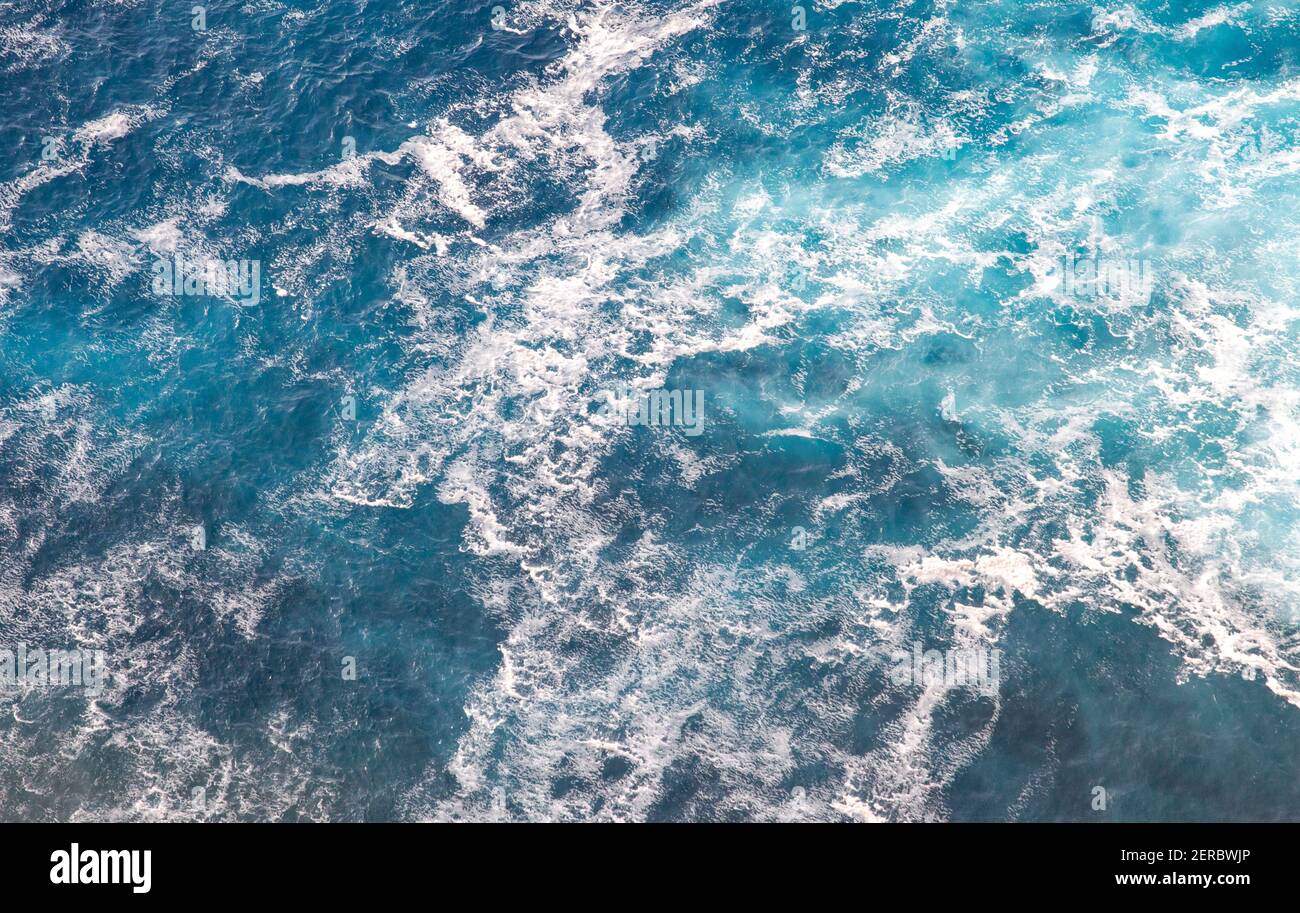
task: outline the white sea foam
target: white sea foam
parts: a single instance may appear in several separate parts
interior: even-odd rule
[[[710,19],[709,5],[658,18],[608,6],[572,15],[569,51],[548,71],[474,107],[490,125],[471,136],[453,110],[398,146],[301,174],[229,177],[274,193],[301,186],[332,203],[348,192],[377,202],[355,224],[331,225],[308,245],[285,253],[284,292],[310,299],[312,269],[371,230],[415,246],[391,276],[394,301],[411,313],[404,385],[375,393],[379,413],[359,441],[340,433],[320,501],[345,514],[357,506],[409,510],[427,490],[466,513],[463,547],[477,559],[464,585],[506,630],[499,667],[474,688],[452,766],[454,794],[414,789],[401,810],[412,817],[641,819],[651,815],[888,820],[946,816],[948,785],[986,746],[1002,707],[935,682],[902,694],[881,689],[882,656],[912,639],[919,610],[939,601],[933,635],[953,645],[998,646],[1011,612],[1128,609],[1181,656],[1187,675],[1253,672],[1282,699],[1296,701],[1296,660],[1277,610],[1296,595],[1297,542],[1254,534],[1263,503],[1293,505],[1300,438],[1293,387],[1259,372],[1260,359],[1284,353],[1293,315],[1241,277],[1193,275],[1196,255],[1159,277],[1169,314],[1146,314],[1125,301],[1056,301],[1124,338],[1124,346],[1033,364],[1022,335],[1046,332],[1024,315],[1025,303],[1053,299],[1049,268],[1082,240],[1098,255],[1132,250],[1141,234],[1108,234],[1101,223],[1136,181],[1165,179],[1149,156],[1134,178],[1113,160],[1150,136],[1114,132],[1115,150],[1054,147],[1054,117],[1068,107],[1080,114],[1110,76],[1092,56],[1034,61],[1031,80],[1051,89],[992,143],[1022,142],[1025,154],[890,203],[865,199],[858,182],[965,139],[950,114],[984,115],[994,100],[973,94],[840,129],[828,186],[783,188],[768,173],[715,174],[672,219],[639,235],[619,229],[645,159],[646,137],[615,139],[600,101],[607,79],[642,66]],[[788,345],[810,315],[836,317],[827,345],[846,363],[844,386],[812,403],[807,370],[793,395],[775,379],[753,399],[789,424],[764,444],[815,442],[844,449],[836,490],[808,506],[815,522],[853,528],[922,468],[981,520],[977,528],[905,548],[851,549],[822,571],[844,584],[828,596],[805,564],[716,560],[679,542],[665,509],[632,501],[635,480],[608,477],[603,462],[632,435],[587,412],[600,381],[618,378],[652,390],[690,358]],[[86,812],[140,818],[197,776],[274,814],[303,796],[292,767],[274,771],[261,788],[227,748],[181,720],[182,672],[137,737],[99,721],[138,754],[128,801]],[[1186,99],[1170,86],[1144,85],[1124,102],[1173,155],[1204,155],[1206,187],[1250,188],[1293,167],[1281,151],[1239,168],[1226,152],[1247,127],[1232,114],[1289,102],[1289,92]],[[236,596],[208,589],[148,536],[95,561],[62,568],[37,587],[45,608],[74,596],[128,626],[114,593],[139,599],[145,567],[196,593],[222,623],[253,637],[274,589]],[[1224,463],[1177,479],[1178,462],[1155,449],[1139,488],[1105,455],[1097,421],[1121,419],[1143,447],[1187,431],[1229,451]],[[953,368],[934,394],[893,389],[873,371],[938,339],[966,341],[993,377],[986,386]],[[568,213],[507,234],[489,231],[538,167],[574,191]],[[153,251],[203,243],[186,219],[83,234],[78,257],[112,263],[124,236]],[[741,455],[701,456],[678,439],[649,444],[676,489],[738,465]],[[70,424],[68,498],[92,499],[100,490],[93,425]],[[963,274],[975,290],[985,274],[1028,282],[987,310],[965,309],[926,282]],[[239,577],[252,576],[263,552],[252,532],[235,529],[211,558]],[[266,735],[278,754],[312,755],[311,725],[276,714]],[[959,31],[935,19],[881,64],[886,70],[944,40],[961,47]],[[463,339],[447,329],[435,300],[450,292],[482,311],[482,323]],[[889,394],[916,420],[887,436],[855,424]],[[753,547],[773,509],[758,503],[727,534],[737,552]],[[414,166],[396,203],[372,189],[378,166]],[[883,731],[866,750],[848,748],[862,709],[883,715]],[[700,84],[708,63],[674,59],[665,92]],[[1099,16],[1097,36],[1150,26],[1129,9]],[[792,111],[863,88],[830,81],[791,103]],[[123,133],[108,119],[76,132],[73,143],[93,147]],[[801,689],[797,707],[782,694],[792,671],[812,668],[823,687]],[[967,460],[944,434],[980,445],[997,438],[985,466]],[[829,783],[789,789],[804,763],[838,772]],[[990,250],[985,238],[1020,231],[1031,253]],[[672,808],[664,784],[679,776],[705,785]],[[1203,419],[1217,406],[1252,433],[1237,438]],[[808,272],[808,287],[793,290],[777,268],[795,262]],[[947,711],[970,699],[973,723],[955,732]],[[754,128],[769,136],[787,128],[754,105]],[[2,416],[0,444],[23,433],[20,417]],[[744,422],[743,391],[718,414]],[[677,128],[665,138],[707,140],[705,130]],[[0,509],[0,535],[15,536],[19,525]],[[1141,345],[1155,336],[1175,340],[1171,352]],[[525,7],[523,16],[554,16],[552,7]],[[1081,157],[1075,171],[1060,168],[1063,153]],[[744,316],[723,322],[723,299]],[[685,251],[687,267],[662,266]]]
[[[60,27],[48,28],[49,22],[43,14],[37,14],[28,23],[0,26],[0,60],[7,61],[5,72],[14,73],[58,62],[66,58],[70,51],[70,47],[64,38]]]
[[[57,152],[55,159],[38,161],[34,167],[13,180],[0,185],[0,230],[7,230],[11,224],[14,211],[25,195],[35,188],[61,177],[79,172],[84,169],[97,149],[122,138],[146,121],[159,115],[159,109],[151,106],[129,106],[82,125],[66,137],[57,132],[52,132],[51,138],[57,141],[53,147]]]
[[[227,579],[254,581],[265,551],[249,531],[229,526],[204,553],[193,552],[177,520],[186,514],[177,497],[169,497],[157,517],[137,516],[130,531],[104,547],[54,561],[70,510],[93,510],[148,445],[143,435],[116,420],[91,388],[68,385],[36,392],[0,407],[0,445],[8,470],[7,495],[0,499],[0,640],[103,650],[107,675],[105,691],[95,696],[77,689],[50,695],[28,694],[6,704],[0,763],[27,795],[6,794],[9,807],[17,809],[32,796],[41,797],[40,804],[74,820],[200,820],[228,813],[227,798],[236,790],[268,809],[298,791],[289,778],[273,777],[283,789],[278,799],[254,762],[234,760],[230,748],[201,728],[194,718],[192,700],[199,669],[187,627],[168,615],[183,607],[197,621],[210,612],[216,623],[250,639],[279,581],[230,589]],[[116,789],[85,794],[75,810],[62,807],[64,792],[107,747],[122,759],[122,778]],[[76,724],[52,730],[45,722],[52,712],[68,715]],[[145,693],[149,696],[127,715],[119,707]],[[194,804],[194,789],[204,788],[203,804]],[[56,752],[49,749],[52,732],[58,739]],[[22,513],[22,528],[11,521]]]

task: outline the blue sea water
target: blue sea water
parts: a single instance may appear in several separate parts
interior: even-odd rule
[[[1300,13],[1295,2],[552,2],[0,0],[0,648],[102,649],[109,677],[101,692],[25,684],[0,695],[0,817],[6,820],[1294,820],[1300,817],[1300,631],[1300,337]],[[702,392],[701,431],[621,424],[601,404],[620,388]],[[158,287],[160,262],[256,263],[258,294]],[[992,688],[899,671],[926,651],[996,660]]]

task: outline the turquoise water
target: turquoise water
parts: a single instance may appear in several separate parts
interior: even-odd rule
[[[321,3],[0,2],[0,646],[103,650],[104,689],[22,686],[1,694],[0,813],[5,820],[1271,820],[1300,818],[1300,710],[1297,281],[1300,276],[1300,14],[1295,3]],[[607,405],[622,390],[704,404],[693,428],[674,406],[650,426]],[[232,264],[246,283],[154,282],[177,264]],[[979,687],[942,671],[972,657]]]

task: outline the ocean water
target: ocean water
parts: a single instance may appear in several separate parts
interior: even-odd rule
[[[101,651],[101,688],[16,679],[0,695],[0,817],[6,820],[841,820],[886,821],[1294,820],[1300,817],[1300,535],[1300,13],[1295,2],[583,2],[0,0],[0,649]],[[703,402],[702,417],[645,427],[609,406],[617,389]],[[158,281],[177,262],[244,262],[246,286]],[[944,672],[972,657],[979,681]]]

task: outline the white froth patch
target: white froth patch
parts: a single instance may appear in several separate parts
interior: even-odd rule
[[[7,302],[10,294],[13,290],[21,287],[25,280],[22,275],[9,269],[3,261],[0,261],[0,303]]]
[[[465,543],[470,550],[479,555],[522,554],[526,550],[507,539],[508,531],[494,512],[491,499],[479,481],[475,477],[473,467],[459,460],[448,468],[446,480],[439,490],[439,499],[446,503],[464,503],[469,509],[472,535]]]
[[[232,165],[226,171],[227,179],[268,190],[293,186],[323,186],[340,188],[364,186],[372,163],[377,160],[393,166],[406,157],[410,157],[439,188],[439,200],[477,229],[486,225],[487,212],[473,202],[470,186],[465,176],[466,165],[488,170],[496,168],[491,154],[478,149],[470,136],[444,119],[430,127],[437,130],[437,139],[431,136],[418,136],[404,142],[393,152],[378,151],[352,155],[327,168],[311,172],[266,175],[261,178],[250,177]],[[399,232],[395,217],[376,223],[387,233]],[[404,239],[413,241],[416,236],[408,233]]]
[[[433,248],[439,256],[447,255],[452,239],[444,235],[435,232],[425,233],[415,232],[404,228],[395,213],[390,213],[385,217],[375,222],[373,226],[376,231],[384,235],[411,243],[424,250]]]
[[[79,172],[89,163],[91,154],[97,149],[125,136],[141,124],[158,116],[160,112],[151,106],[130,106],[83,125],[73,132],[71,139],[74,148],[69,149],[66,135],[61,135],[56,131],[51,134],[56,141],[54,149],[58,155],[53,161],[40,160],[33,169],[0,186],[0,231],[8,228],[11,223],[13,211],[28,192],[59,177]]]
[[[847,132],[832,145],[824,159],[827,170],[838,178],[854,178],[877,173],[889,167],[920,158],[932,158],[953,153],[969,140],[959,135],[946,120],[925,126],[916,112],[886,115]],[[850,148],[845,139],[858,141]]]
[[[107,143],[124,137],[142,122],[143,118],[139,112],[118,111],[84,125],[75,132],[74,139],[85,144]]]
[[[947,559],[929,554],[919,561],[898,568],[900,575],[918,584],[937,583],[953,588],[979,585],[1009,593],[1017,591],[1029,599],[1039,599],[1039,581],[1032,559],[1026,554],[1007,547],[997,547],[992,552],[975,558]]]
[[[915,702],[887,725],[879,746],[864,756],[844,758],[845,777],[842,790],[832,804],[835,809],[860,821],[939,821],[946,817],[942,799],[943,790],[958,772],[976,758],[989,743],[1001,713],[1001,697],[996,693],[990,696],[994,707],[988,720],[964,736],[945,743],[935,738],[934,725],[936,713],[953,701],[969,700],[971,696],[942,677],[926,682]],[[958,643],[996,643],[997,633],[992,630],[1010,607],[981,609],[959,605],[953,613]],[[897,638],[902,632],[894,629],[889,639]],[[972,634],[980,640],[974,641],[960,639]]]
[[[1094,13],[1091,24],[1094,36],[1109,33],[1117,33],[1126,31],[1159,32],[1159,27],[1153,24],[1149,18],[1135,9],[1132,5],[1124,5],[1108,10],[1101,10]],[[1112,37],[1103,47],[1107,46],[1115,39]]]
[[[1240,15],[1251,10],[1251,3],[1240,3],[1233,6],[1224,5],[1215,8],[1189,21],[1178,28],[1176,34],[1180,40],[1189,40],[1195,37],[1200,31],[1224,24],[1238,24]]]
[[[440,187],[440,200],[450,209],[458,214],[476,228],[483,228],[486,223],[487,213],[472,202],[469,187],[460,173],[465,159],[454,150],[431,139],[420,138],[411,142],[407,151],[418,162],[420,166]]]
[[[1142,612],[1138,619],[1176,646],[1189,674],[1231,673],[1245,669],[1261,674],[1268,689],[1300,708],[1300,667],[1291,655],[1295,649],[1280,638],[1264,609],[1243,606],[1236,591],[1247,580],[1268,584],[1269,580],[1245,570],[1232,544],[1240,524],[1230,511],[1214,512],[1178,519],[1199,506],[1166,480],[1149,479],[1150,494],[1143,501],[1132,498],[1120,476],[1107,472],[1105,497],[1098,510],[1101,522],[1093,528],[1090,541],[1072,529],[1069,539],[1055,540],[1054,551],[1069,562],[1069,570],[1056,601],[1071,599],[1083,584],[1085,592],[1101,590],[1111,600],[1135,606]],[[1182,554],[1175,554],[1165,543],[1171,537]],[[1296,598],[1294,584],[1288,586],[1290,599]]]
[[[106,282],[110,289],[137,269],[136,248],[126,241],[108,236],[94,230],[86,230],[77,238],[77,251],[68,258],[87,264],[106,275]]]
[[[281,174],[271,174],[261,178],[255,178],[244,175],[236,166],[229,166],[226,172],[226,179],[265,189],[270,189],[289,186],[302,186],[325,185],[338,187],[361,186],[365,184],[365,175],[373,156],[356,155],[342,160],[338,163],[328,168],[312,172]]]
[[[47,21],[45,15],[38,15],[23,25],[10,25],[0,28],[0,57],[11,60],[5,71],[13,73],[43,65],[65,58],[70,51],[70,47],[63,37],[61,28],[43,28]]]
[[[155,254],[162,255],[175,253],[183,241],[183,235],[178,226],[177,220],[172,219],[149,226],[132,232],[132,236],[145,245]]]

